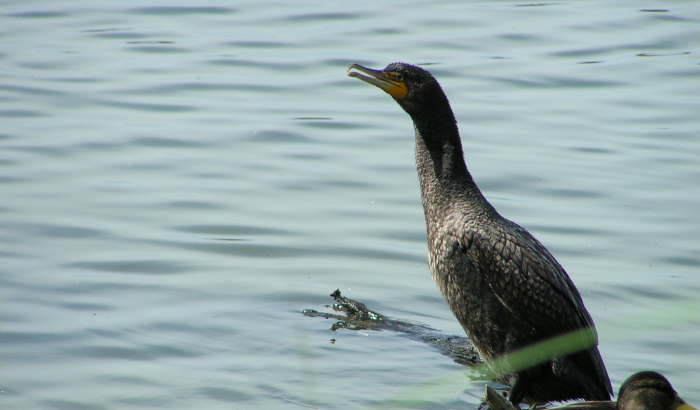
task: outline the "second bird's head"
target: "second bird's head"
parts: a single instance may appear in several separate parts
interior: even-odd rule
[[[429,111],[436,109],[444,109],[443,105],[449,103],[436,79],[426,70],[410,64],[398,62],[390,64],[382,70],[371,69],[357,64],[351,64],[347,70],[347,76],[355,77],[376,86],[392,96],[407,113],[412,116],[417,113]]]

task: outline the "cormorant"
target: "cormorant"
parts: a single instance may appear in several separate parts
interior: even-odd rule
[[[575,410],[581,409],[582,410],[696,410],[695,408],[687,404],[680,398],[667,379],[659,373],[651,371],[645,371],[632,374],[622,385],[618,394],[618,398],[617,402],[586,402],[564,407],[560,410],[570,409]]]
[[[546,248],[525,229],[501,216],[484,197],[472,178],[465,164],[457,124],[448,100],[436,79],[427,70],[405,63],[392,63],[382,70],[374,70],[355,64],[349,65],[347,74],[379,87],[392,96],[413,120],[415,132],[416,158],[427,228],[428,261],[431,274],[447,303],[486,363],[500,363],[492,367],[502,381],[512,386],[509,400],[516,405],[523,401],[535,403],[576,399],[595,400],[609,400],[612,389],[604,364],[597,348],[597,335],[592,318],[585,308],[581,296],[566,272]],[[544,358],[540,363],[521,369],[509,363],[507,354],[542,341],[570,333],[586,344],[566,353]]]

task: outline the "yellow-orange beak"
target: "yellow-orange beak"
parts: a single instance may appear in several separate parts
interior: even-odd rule
[[[684,403],[677,407],[676,406],[676,410],[697,410],[696,408],[689,405],[685,403]]]
[[[357,64],[351,64],[347,70],[347,75],[351,77],[355,77],[361,80],[376,86],[389,94],[396,99],[403,99],[407,93],[407,88],[404,82],[390,77],[391,73],[386,73],[380,70],[370,69]]]

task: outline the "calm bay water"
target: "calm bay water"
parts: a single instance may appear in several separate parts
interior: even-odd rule
[[[500,212],[528,229],[546,245],[570,273],[599,329],[601,351],[615,388],[632,372],[649,369],[662,372],[691,404],[700,405],[700,86],[700,6],[694,1],[517,4],[510,2],[237,2],[19,1],[0,4],[0,405],[4,409],[223,408],[227,409],[474,408],[485,385],[473,372],[424,345],[388,332],[331,331],[329,321],[301,316],[302,308],[324,309],[334,288],[385,314],[430,325],[450,334],[463,334],[430,279],[425,258],[425,229],[413,156],[413,131],[409,117],[384,93],[344,74],[352,61],[378,69],[395,60],[424,65],[435,74],[448,94],[460,125],[467,164],[484,193]]]

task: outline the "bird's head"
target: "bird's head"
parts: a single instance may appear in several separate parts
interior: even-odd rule
[[[621,387],[618,397],[618,408],[622,410],[635,409],[655,409],[688,410],[695,410],[695,408],[685,403],[678,395],[672,387],[670,383],[665,377],[658,373],[650,371],[646,371],[636,373],[628,378]]]
[[[420,110],[427,110],[443,103],[447,103],[447,99],[437,81],[429,72],[419,67],[405,63],[398,62],[390,64],[382,70],[371,69],[357,64],[351,64],[347,70],[347,76],[355,77],[376,86],[391,95],[405,111],[412,115]]]

